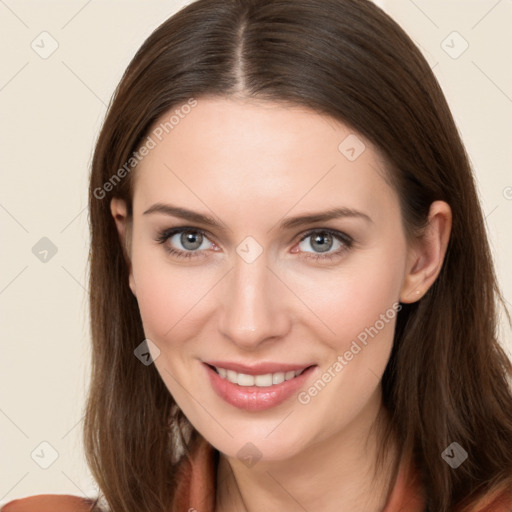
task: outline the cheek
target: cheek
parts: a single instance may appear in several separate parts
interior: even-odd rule
[[[296,283],[304,283],[297,287],[298,294],[310,307],[325,328],[327,335],[324,339],[334,348],[342,350],[359,336],[364,342],[364,332],[376,324],[383,336],[392,336],[393,319],[396,315],[403,274],[403,262],[398,250],[382,248],[364,254],[359,253],[335,270],[321,273],[316,270],[315,277],[304,274]]]
[[[360,256],[339,272],[334,272],[322,281],[324,286],[315,288],[310,300],[316,314],[329,329],[330,334],[321,338],[327,348],[323,357],[318,380],[314,382],[299,395],[299,403],[305,405],[304,412],[311,403],[322,424],[329,425],[324,435],[328,435],[360,414],[377,390],[391,353],[396,319],[400,309],[398,301],[403,269],[403,264],[398,251],[380,249]]]
[[[163,248],[159,247],[146,248],[142,247],[137,249],[134,245],[132,260],[133,275],[135,283],[137,300],[146,336],[160,342],[168,340],[185,339],[193,334],[193,320],[201,309],[201,302],[207,298],[208,291],[216,283],[211,270],[198,266],[186,268],[170,263]]]

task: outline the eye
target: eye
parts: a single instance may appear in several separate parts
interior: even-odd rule
[[[199,229],[182,227],[169,229],[163,231],[158,234],[156,241],[164,246],[167,252],[179,258],[193,258],[206,256],[205,250],[209,248],[208,239],[205,232]],[[210,246],[215,245],[210,241]],[[180,250],[179,246],[185,248]]]
[[[189,227],[182,227],[167,229],[159,232],[156,238],[157,243],[164,245],[166,251],[174,257],[181,258],[189,258],[207,257],[207,249],[212,248],[217,249],[217,246],[209,240],[207,233],[200,229]],[[292,253],[301,252],[305,258],[312,258],[315,260],[331,260],[340,257],[352,247],[354,240],[349,236],[344,233],[338,231],[327,229],[316,229],[304,234],[300,240],[298,246],[300,250],[292,250]],[[307,244],[306,239],[311,239]],[[308,249],[314,249],[310,252]],[[335,250],[331,251],[334,246]]]
[[[317,229],[309,232],[302,236],[298,245],[302,252],[307,253],[305,257],[317,260],[322,260],[326,259],[331,260],[340,256],[345,252],[352,247],[353,239],[344,233],[328,229]],[[307,251],[310,247],[314,251]],[[305,241],[310,238],[309,242]],[[334,246],[335,250],[331,251]]]

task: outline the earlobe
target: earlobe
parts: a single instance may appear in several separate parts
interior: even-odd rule
[[[450,237],[452,222],[452,214],[450,206],[445,201],[436,201],[431,204],[429,213],[428,224],[422,237],[410,250],[405,276],[400,296],[400,302],[407,303],[414,303],[423,296],[436,280],[441,270],[448,245]]]

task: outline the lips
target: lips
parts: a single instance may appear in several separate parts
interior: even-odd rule
[[[291,368],[288,372],[304,370],[296,376],[278,383],[262,387],[254,385],[240,385],[222,377],[209,363],[203,363],[202,367],[206,370],[207,376],[215,393],[227,403],[239,409],[256,412],[268,409],[279,405],[298,392],[301,387],[305,386],[317,369],[317,365],[306,366],[302,365],[286,365],[274,363],[267,363],[249,367],[245,365],[215,361],[217,363],[241,369],[246,372],[246,377],[265,374],[257,372],[277,373],[267,371],[271,369],[277,369],[279,374],[282,369]]]

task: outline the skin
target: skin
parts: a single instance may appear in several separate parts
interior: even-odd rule
[[[395,319],[390,320],[308,404],[299,403],[296,394],[279,406],[260,412],[243,411],[226,403],[212,390],[200,361],[221,360],[252,362],[268,361],[317,364],[305,390],[342,356],[365,328],[373,325],[394,304],[418,301],[435,280],[441,268],[451,229],[451,210],[445,202],[432,202],[426,234],[413,242],[406,241],[397,194],[384,177],[384,167],[376,147],[356,133],[366,148],[355,161],[349,161],[337,148],[353,131],[344,124],[305,108],[252,100],[200,97],[197,104],[142,161],[136,169],[132,219],[127,218],[125,202],[113,198],[110,207],[122,241],[128,245],[131,290],[137,298],[146,335],[161,351],[154,364],[170,392],[191,423],[222,454],[218,470],[217,510],[228,511],[382,511],[397,473],[390,469],[371,482],[377,445],[369,430],[382,405],[381,379],[391,352]],[[177,259],[155,240],[160,230],[184,226],[207,231],[198,257]],[[312,229],[333,229],[354,238],[353,244],[331,260],[316,260],[311,257],[323,253],[314,243],[315,233],[301,242],[302,235]],[[289,216],[322,211],[342,206],[362,212],[371,218],[345,217],[282,230],[278,223]],[[160,213],[144,214],[154,203],[170,203],[214,217],[225,227],[225,231]],[[263,251],[251,264],[238,255],[235,249],[248,236],[252,236]],[[256,446],[262,458],[250,468],[236,454],[249,442]],[[179,234],[166,241],[167,246],[190,252],[191,243],[183,247]],[[330,255],[345,245],[333,238],[325,247]]]

